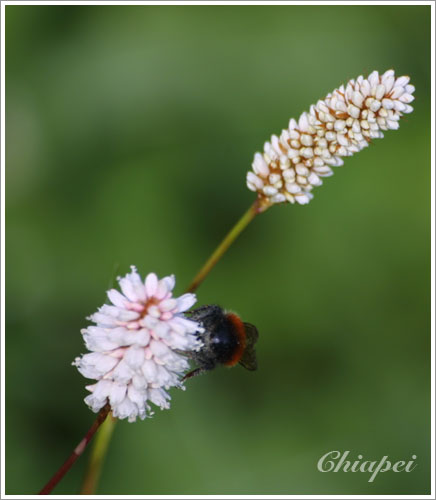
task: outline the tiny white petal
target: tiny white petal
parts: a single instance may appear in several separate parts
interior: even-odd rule
[[[124,359],[119,361],[117,365],[114,369],[111,375],[112,379],[120,383],[129,383],[129,382],[134,374],[134,370],[131,369]]]
[[[131,401],[139,407],[143,406],[147,396],[145,391],[141,391],[136,388],[131,384],[129,386],[127,391],[128,397]]]
[[[129,301],[118,291],[114,289],[110,289],[107,293],[109,300],[116,306],[121,307],[125,307],[126,305]]]
[[[154,328],[153,330],[154,334],[153,336],[155,339],[157,335],[160,339],[167,339],[172,327],[172,322],[167,321],[165,322],[158,322]]]
[[[345,121],[343,120],[337,120],[334,125],[334,129],[337,131],[342,131],[345,127]]]
[[[102,401],[102,400],[95,398],[94,394],[90,394],[84,399],[85,403],[89,406],[92,411],[96,413],[106,404],[106,399]]]
[[[289,167],[290,165],[290,159],[288,157],[282,156],[280,158],[280,167],[281,169],[285,169]]]
[[[126,322],[135,320],[140,316],[138,312],[128,310],[114,306],[109,305],[105,304],[100,308],[99,313],[100,313],[105,315],[116,319],[122,322]]]
[[[351,105],[348,107],[348,111],[351,117],[356,118],[358,118],[360,115],[360,109],[356,106]]]
[[[363,97],[367,97],[370,94],[371,90],[371,86],[368,80],[365,79],[362,83],[360,87],[360,91]]]
[[[159,280],[158,284],[157,289],[154,295],[157,299],[161,300],[167,297],[170,291],[168,287],[166,282],[163,280]]]
[[[287,183],[286,185],[286,189],[289,193],[294,195],[295,194],[300,192],[301,191],[301,187],[298,184],[294,183]]]
[[[257,191],[257,187],[253,184],[247,180],[246,184],[249,190],[255,192]]]
[[[401,86],[396,86],[398,87],[395,87],[391,94],[390,98],[394,100],[398,99],[398,98],[404,94],[405,90],[405,88]]]
[[[254,185],[256,187],[256,191],[258,189],[262,189],[264,185],[264,183],[261,178],[257,176],[257,175],[250,171],[247,174],[247,182]]]
[[[148,396],[151,401],[162,409],[167,409],[169,406],[167,399],[169,399],[169,395],[162,389],[149,389],[148,392]]]
[[[326,165],[318,167],[315,167],[313,170],[320,176],[324,177],[328,177],[333,175],[333,172],[331,168]]]
[[[414,99],[414,97],[410,94],[405,93],[398,99],[403,103],[409,103],[413,101]]]
[[[305,146],[312,146],[313,144],[313,140],[312,136],[307,134],[303,134],[300,139],[301,143]]]
[[[283,154],[283,152],[280,147],[279,138],[275,135],[274,134],[271,138],[271,143],[274,150],[277,154],[279,156]]]
[[[98,379],[113,368],[117,364],[118,360],[108,355],[102,353],[96,352],[92,352],[87,354],[86,354],[80,358],[76,358],[75,363],[80,373],[87,378],[94,379]]]
[[[139,275],[136,270],[137,269],[132,265],[132,272],[128,274],[123,278],[120,278],[119,281],[120,287],[123,293],[129,300],[134,301],[142,301],[146,299],[144,286],[142,284]]]
[[[314,153],[313,154],[313,149],[309,147],[305,147],[307,148],[302,149],[301,153],[304,158],[312,158]]]
[[[288,151],[288,157],[291,159],[298,157],[300,153],[299,154],[299,150],[294,149],[290,148]]]
[[[298,203],[302,205],[304,204],[308,204],[310,200],[308,193],[299,193],[295,195],[295,199],[297,202]]]
[[[364,97],[361,92],[356,92],[356,90],[353,94],[352,100],[356,107],[361,108],[363,104],[364,98]]]
[[[165,282],[166,286],[169,291],[172,291],[175,285],[175,276],[173,275],[169,275],[171,276],[165,277],[161,280],[164,282]]]
[[[300,117],[298,124],[299,128],[304,132],[308,130],[309,125],[307,117],[307,113],[303,113]]]
[[[138,370],[141,366],[145,360],[145,356],[144,349],[138,346],[130,346],[126,351],[124,356],[124,360],[129,366],[133,370]]]
[[[146,381],[153,384],[157,376],[157,366],[155,362],[151,360],[146,360],[143,364],[141,368],[141,369]]]
[[[160,302],[159,307],[161,310],[162,311],[171,311],[175,309],[177,305],[177,299],[172,298],[168,298]]]
[[[99,400],[103,403],[105,403],[107,398],[108,397],[110,393],[112,388],[113,382],[106,380],[103,379],[98,382],[92,386],[89,386],[85,387],[89,390],[92,390],[92,393],[94,398]]]
[[[264,159],[263,155],[259,153],[256,153],[254,157],[253,165],[253,169],[255,173],[264,177],[266,177],[269,173],[269,169],[267,164]]]
[[[278,193],[272,197],[272,202],[275,203],[281,203],[286,201],[286,198],[284,194],[280,193]]]
[[[148,384],[145,378],[142,374],[136,373],[132,378],[132,384],[137,390],[142,391],[147,388]]]
[[[117,383],[113,383],[109,394],[109,401],[112,407],[121,403],[124,399],[126,392],[127,388],[126,385]]]
[[[383,84],[386,80],[387,79],[391,77],[394,77],[395,73],[396,72],[392,69],[390,69],[386,71],[385,72],[382,76],[382,82]]]
[[[337,140],[340,145],[344,146],[348,146],[349,144],[349,142],[345,135],[341,134],[338,134],[337,136]]]
[[[395,87],[403,87],[407,85],[410,80],[410,77],[406,76],[401,76],[403,77],[399,77],[395,82]]]
[[[293,169],[289,168],[289,169],[284,170],[282,176],[283,174],[283,178],[287,181],[291,181],[295,179],[295,172]]]
[[[298,164],[297,166],[296,164],[295,170],[298,175],[307,176],[309,173],[309,169],[302,164]]]
[[[405,103],[404,105],[401,101],[397,100],[398,101],[394,101],[394,106],[395,110],[401,112],[405,110]]]
[[[375,87],[379,82],[379,75],[377,71],[373,71],[368,77],[368,80],[371,86],[371,87]]]
[[[135,332],[135,345],[139,346],[144,347],[148,345],[150,340],[150,335],[147,329],[143,328]]]
[[[90,326],[86,329],[81,330],[85,343],[88,350],[97,351],[108,351],[119,347],[119,343],[109,340],[108,333],[104,328]]]
[[[275,160],[278,156],[278,153],[275,151],[270,142],[265,142],[264,145],[264,152],[271,160]]]
[[[155,292],[156,292],[158,283],[158,279],[155,273],[151,273],[149,274],[148,274],[145,280],[145,287],[147,295],[147,297],[151,297],[154,296]]]
[[[263,189],[264,194],[268,196],[272,196],[276,194],[278,192],[277,189],[271,186],[265,186]]]
[[[179,312],[183,312],[189,310],[196,302],[196,298],[195,294],[189,293],[183,295],[177,299],[177,308]]]
[[[398,121],[387,120],[387,127],[388,125],[389,129],[396,130],[399,128],[399,124]]]
[[[97,312],[90,316],[89,319],[97,324],[102,327],[111,327],[118,326],[118,322],[117,321],[114,317],[104,314]]]
[[[382,82],[385,87],[386,91],[386,93],[389,93],[392,89],[394,85],[395,81],[395,78],[392,76],[387,76],[389,77],[384,77],[382,78]]]
[[[289,130],[292,130],[297,128],[298,127],[297,123],[295,119],[291,118],[289,124]]]
[[[338,161],[340,156],[348,156],[349,154],[347,148],[344,146],[340,146],[336,153],[338,156],[336,159],[336,166],[339,166]]]
[[[269,179],[268,177],[269,182],[273,185],[277,183],[281,178],[280,174],[274,173],[276,174],[270,174]]]
[[[161,313],[159,307],[156,305],[150,305],[147,310],[147,315],[151,316],[157,319],[158,318],[160,318]]]
[[[134,422],[138,414],[138,409],[130,399],[126,396],[121,403],[113,407],[113,416],[121,419],[128,418],[129,422]]]
[[[378,111],[382,105],[382,103],[378,100],[373,100],[370,105],[369,107],[370,111],[374,113]]]
[[[384,98],[382,101],[382,106],[386,109],[393,109],[394,107],[394,102],[390,99]]]
[[[328,131],[325,136],[327,141],[332,142],[336,140],[336,133],[332,131]]]
[[[347,111],[347,107],[344,101],[338,99],[338,100],[335,101],[335,103],[334,107],[337,111],[341,112],[345,112]],[[352,93],[352,92],[353,91],[349,92]]]
[[[309,183],[314,186],[318,186],[322,184],[322,180],[313,172],[309,175],[308,179]]]
[[[160,357],[164,356],[168,353],[169,349],[163,342],[152,340],[150,343],[150,348],[155,357]]]

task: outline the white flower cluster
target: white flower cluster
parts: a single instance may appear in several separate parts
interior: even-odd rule
[[[343,166],[343,157],[352,155],[369,145],[372,139],[384,137],[382,131],[399,128],[399,120],[403,113],[409,113],[414,110],[409,104],[413,99],[414,86],[409,84],[409,76],[395,77],[394,70],[389,70],[381,75],[376,71],[372,72],[366,80],[362,75],[335,90],[324,99],[311,107],[309,113],[304,112],[297,122],[291,118],[288,129],[282,131],[280,137],[273,135],[270,142],[264,144],[264,154],[256,153],[252,165],[253,171],[247,172],[247,185],[250,190],[255,191],[266,205],[285,202],[307,204],[313,196],[311,192],[312,188],[322,184],[322,177],[327,177],[333,174],[331,167]]]
[[[171,297],[175,282],[174,275],[159,280],[154,273],[149,274],[143,282],[133,265],[132,271],[123,278],[119,278],[119,283],[122,293],[114,289],[108,291],[108,296],[113,305],[104,305],[88,319],[96,324],[81,331],[86,345],[91,352],[75,359],[73,363],[86,378],[99,380],[94,384],[86,387],[92,393],[84,399],[94,412],[98,412],[106,403],[110,404],[114,416],[120,419],[128,418],[129,422],[135,421],[137,417],[143,419],[151,414],[149,401],[163,409],[169,408],[169,396],[165,389],[175,386],[182,387],[180,376],[190,367],[187,359],[175,351],[194,351],[202,347],[195,333],[202,330],[197,322],[185,318],[183,312],[189,309],[196,301],[195,294],[185,294],[178,298]]]

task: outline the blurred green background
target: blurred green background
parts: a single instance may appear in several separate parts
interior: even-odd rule
[[[402,120],[400,130],[391,132],[351,159],[318,189],[309,206],[276,206],[253,222],[198,290],[199,304],[217,303],[237,311],[260,329],[258,372],[222,368],[189,382],[187,392],[172,390],[172,409],[141,423],[118,423],[102,477],[99,494],[422,494],[430,490],[430,6],[10,6],[6,6],[6,158],[7,286],[6,493],[35,494],[71,451],[95,418],[83,403],[85,382],[70,362],[84,350],[80,330],[87,324],[86,317],[105,301],[105,292],[115,274],[124,274],[133,263],[142,273],[176,274],[179,295],[226,232],[255,198],[245,187],[245,174],[262,143],[338,85],[363,73],[394,68],[398,75],[409,74],[416,89],[415,111]],[[350,458],[408,460],[416,454],[418,466],[412,473],[381,473],[372,484],[365,473],[322,473],[317,470],[318,459],[330,450],[350,451]],[[81,458],[55,492],[77,494],[87,456]]]

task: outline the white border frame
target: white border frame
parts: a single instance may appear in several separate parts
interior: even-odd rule
[[[0,498],[13,499],[32,499],[41,498],[37,495],[5,495],[5,333],[5,169],[5,6],[10,5],[169,5],[333,5],[426,5],[431,6],[431,100],[432,104],[431,127],[432,142],[431,147],[431,224],[431,330],[431,465],[431,495],[401,495],[402,499],[420,499],[435,498],[435,396],[434,392],[435,368],[435,232],[435,147],[434,139],[435,127],[435,114],[434,110],[435,98],[435,49],[435,5],[433,1],[292,1],[239,0],[207,1],[202,0],[156,1],[131,0],[127,1],[112,0],[100,1],[16,1],[10,0],[1,2],[1,8],[1,482]],[[149,499],[153,498],[174,499],[206,498],[211,500],[224,498],[233,499],[289,499],[302,498],[297,495],[130,495],[108,495],[104,498],[113,499],[121,498],[132,499]],[[367,499],[383,498],[397,500],[400,495],[304,495],[304,499],[334,499],[338,498]],[[77,498],[77,495],[55,495],[51,498]],[[80,498],[98,498],[102,495],[81,495]]]

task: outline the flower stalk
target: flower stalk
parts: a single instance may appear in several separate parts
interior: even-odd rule
[[[259,198],[258,198],[244,214],[227,234],[194,278],[185,292],[194,292],[199,286],[235,240],[247,226],[255,217],[258,214],[266,210],[270,205]]]
[[[87,468],[86,474],[85,474],[80,494],[86,495],[90,495],[95,493],[101,475],[101,471],[110,441],[117,419],[113,417],[111,412],[107,418],[106,418],[97,435],[92,448]]]

